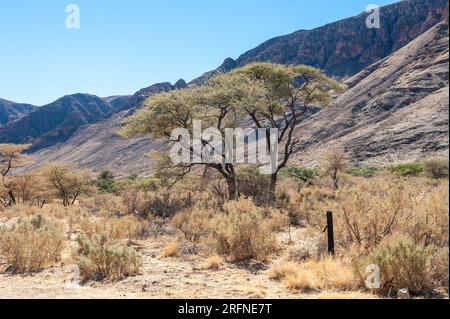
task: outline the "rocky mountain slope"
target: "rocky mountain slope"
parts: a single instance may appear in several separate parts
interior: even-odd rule
[[[29,143],[33,145],[30,151],[33,152],[67,141],[77,130],[96,123],[106,119],[112,115],[122,111],[139,107],[144,100],[153,94],[160,92],[173,90],[178,88],[182,88],[188,86],[182,79],[175,84],[165,83],[156,84],[141,90],[131,96],[117,96],[102,98],[93,95],[85,94],[76,94],[64,97],[50,104],[40,107],[36,107],[0,100],[0,118],[8,119],[5,123],[4,127],[0,127],[0,143]],[[2,111],[4,107],[7,112],[4,117]]]
[[[448,157],[449,139],[449,61],[449,32],[447,23],[441,23],[390,56],[370,66],[347,81],[348,85],[352,87],[335,101],[332,106],[311,117],[300,126],[297,135],[302,142],[297,149],[296,162],[310,165],[319,163],[323,154],[331,147],[342,147],[356,163],[377,164],[389,162],[410,161],[434,156]]]
[[[114,113],[114,109],[111,105],[100,98],[95,96],[84,94],[77,94],[66,96],[50,104],[35,109],[25,116],[0,128],[0,143],[33,144],[32,152],[66,140],[79,128],[87,124],[95,123]]]
[[[8,123],[19,119],[23,117],[32,111],[35,107],[35,106],[27,104],[15,103],[4,99],[0,99],[0,127]]]
[[[406,0],[381,8],[380,29],[370,29],[366,27],[367,12],[365,13],[311,30],[301,30],[285,36],[274,38],[243,54],[236,60],[229,58],[217,69],[193,81],[193,83],[200,83],[212,75],[221,72],[226,72],[253,62],[270,62],[284,64],[307,64],[325,70],[328,75],[340,78],[351,76],[362,70],[366,67],[396,51],[444,19],[447,14],[448,0]]]

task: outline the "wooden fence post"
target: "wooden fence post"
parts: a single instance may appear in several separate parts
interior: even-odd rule
[[[333,213],[330,211],[328,211],[327,214],[327,223],[328,243],[328,252],[329,254],[333,255],[335,254],[334,235],[333,217]]]

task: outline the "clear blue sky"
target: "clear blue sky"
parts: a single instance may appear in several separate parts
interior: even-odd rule
[[[0,98],[40,105],[48,103],[64,95],[81,92],[103,96],[129,94],[154,83],[168,81],[173,82],[181,78],[189,81],[221,64],[226,57],[236,58],[241,54],[268,39],[302,29],[309,29],[360,13],[372,2],[383,6],[396,0],[347,0],[343,1],[321,0],[68,0],[0,0]],[[65,7],[71,3],[79,4],[81,14],[81,28],[69,30],[65,25],[66,16]]]

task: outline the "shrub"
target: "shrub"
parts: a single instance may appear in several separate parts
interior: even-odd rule
[[[422,172],[424,168],[422,164],[418,163],[407,163],[405,164],[401,164],[393,165],[389,166],[389,170],[393,173],[402,177],[412,177],[417,176]]]
[[[219,269],[223,262],[223,260],[220,256],[216,255],[211,255],[213,256],[209,256],[204,262],[200,264],[200,269],[203,270],[215,270],[215,271],[219,270]]]
[[[312,182],[315,178],[319,176],[319,173],[317,169],[313,169],[298,167],[292,167],[282,171],[282,176],[288,176],[292,177],[297,178],[307,183],[308,183]]]
[[[90,239],[82,235],[77,239],[79,246],[78,252],[79,256],[77,262],[80,269],[80,275],[83,281],[93,280],[97,281],[107,279],[112,281],[116,281],[139,274],[142,264],[142,259],[133,248],[128,247],[110,240],[105,234],[97,235]]]
[[[433,286],[439,288],[444,288],[448,294],[449,288],[449,248],[445,247],[444,249],[434,248],[430,263],[431,268],[430,272],[430,276]]]
[[[161,253],[161,257],[164,258],[171,258],[177,256],[178,252],[178,243],[174,242],[167,244],[163,249]]]
[[[210,235],[213,230],[213,226],[211,225],[211,221],[214,216],[214,210],[208,210],[201,208],[196,207],[192,210],[188,209],[183,211],[177,214],[172,218],[171,223],[172,226],[180,231],[185,239],[195,243],[198,243],[201,239],[206,237]]]
[[[449,161],[447,160],[430,160],[423,163],[423,169],[426,175],[429,177],[436,179],[441,179],[448,178],[449,176]]]
[[[10,227],[4,227],[0,228],[0,253],[4,258],[10,269],[13,273],[29,273],[41,270],[46,267],[51,266],[60,260],[65,238],[64,233],[59,225],[47,221],[39,215],[29,220],[24,221]]]
[[[143,212],[147,215],[152,215],[157,217],[166,218],[171,218],[177,213],[192,206],[192,194],[188,192],[182,193],[177,193],[166,192],[160,193],[149,194],[144,205]]]
[[[228,202],[224,206],[225,213],[220,215],[214,222],[216,226],[215,234],[216,248],[220,254],[228,255],[232,261],[237,262],[252,259],[263,261],[267,260],[270,254],[276,251],[277,247],[276,238],[270,231],[259,208],[255,206],[251,200],[242,198],[237,201]]]
[[[323,255],[326,251],[326,247],[324,241],[319,236],[310,239],[301,241],[296,244],[288,249],[288,256],[289,260],[293,261],[300,262],[306,261],[310,259],[317,259]]]
[[[365,261],[365,266],[372,264],[379,266],[381,271],[381,286],[379,291],[382,293],[388,293],[392,291],[397,291],[400,289],[407,288],[414,293],[418,293],[429,288],[429,275],[427,272],[427,264],[430,258],[430,248],[415,243],[409,238],[401,235],[397,235],[386,239],[368,255]]]
[[[105,234],[109,238],[115,240],[127,239],[130,243],[133,240],[138,238],[145,233],[147,222],[133,216],[126,216],[119,218],[115,217],[111,218],[85,219],[80,222],[80,228],[88,238],[92,238],[99,234]]]
[[[349,170],[349,173],[354,176],[368,178],[370,178],[376,175],[380,170],[379,168],[375,167],[363,167],[361,168],[353,168]]]
[[[95,181],[95,184],[100,191],[106,193],[112,193],[116,192],[117,188],[115,182],[115,178],[113,173],[109,171],[103,171],[97,178]]]

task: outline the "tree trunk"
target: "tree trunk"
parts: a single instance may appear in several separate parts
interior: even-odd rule
[[[269,191],[269,200],[274,200],[276,197],[276,193],[277,177],[278,173],[273,173],[271,176]]]
[[[237,188],[236,181],[235,177],[230,177],[226,179],[228,180],[227,181],[229,197],[230,200],[234,200],[237,199],[238,195],[237,192]]]
[[[14,195],[12,191],[9,191],[8,194],[10,198],[10,205],[8,206],[14,206],[16,204],[16,200]]]

